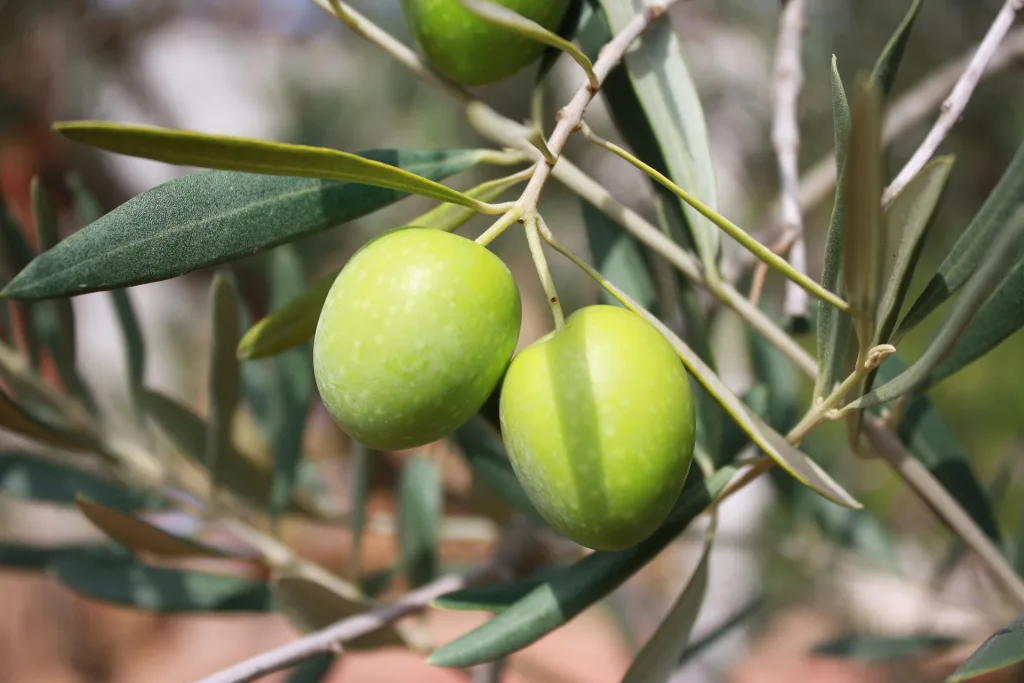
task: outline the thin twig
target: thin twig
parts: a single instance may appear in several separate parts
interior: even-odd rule
[[[804,28],[805,0],[788,0],[784,5],[780,19],[775,60],[775,101],[772,140],[778,162],[781,189],[780,206],[782,225],[795,235],[789,254],[789,263],[801,273],[807,273],[806,252],[801,209],[799,203],[799,177],[798,164],[800,141],[798,118],[798,102],[804,79],[801,63],[802,36]],[[808,311],[809,300],[807,292],[787,281],[784,305],[786,316],[805,317]]]
[[[1024,0],[1007,0],[999,12],[971,60],[947,99],[943,102],[940,115],[924,140],[909,160],[883,193],[883,205],[887,205],[897,193],[910,182],[931,158],[960,118],[986,68],[1014,21],[1017,13],[1024,7]]]
[[[535,213],[524,219],[529,248],[547,300],[551,310],[554,321],[555,329],[559,330],[564,327],[564,315],[559,297],[543,250],[543,246],[539,231],[539,223],[543,220],[540,215]]]

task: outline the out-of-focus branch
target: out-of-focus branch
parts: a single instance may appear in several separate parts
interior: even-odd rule
[[[775,58],[774,77],[775,102],[772,133],[772,140],[778,162],[780,186],[780,217],[786,233],[794,235],[789,253],[789,262],[798,271],[806,274],[807,268],[802,216],[799,200],[799,176],[798,163],[800,143],[800,134],[798,122],[798,102],[804,79],[801,63],[802,36],[805,22],[805,0],[788,0],[784,5],[780,19]],[[809,299],[806,292],[791,282],[786,283],[784,310],[788,316],[802,317],[807,315]],[[763,271],[767,272],[767,265],[763,263],[758,268]]]
[[[940,114],[925,139],[912,156],[883,193],[883,205],[887,205],[896,194],[906,186],[931,158],[960,118],[985,70],[1013,23],[1017,14],[1024,6],[1024,0],[1007,0],[999,12],[949,96],[943,101]]]

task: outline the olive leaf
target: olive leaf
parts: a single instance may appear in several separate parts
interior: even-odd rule
[[[669,21],[661,21],[652,26],[624,58],[625,69],[664,157],[668,175],[674,183],[694,196],[713,210],[717,210],[717,190],[705,119],[699,96],[684,58],[677,34]],[[708,273],[716,274],[721,239],[719,231],[698,212],[687,204],[681,202],[696,248]],[[637,13],[632,0],[597,0],[608,28],[607,34],[619,32]]]
[[[8,542],[0,542],[0,568],[25,571],[43,570],[52,564],[65,558],[75,558],[93,555],[107,556],[127,553],[124,549],[117,545],[106,543],[87,543],[63,545],[31,545]]]
[[[0,494],[11,497],[56,504],[74,504],[76,496],[83,495],[116,510],[125,511],[162,508],[166,504],[160,496],[132,489],[61,462],[44,459],[37,455],[18,451],[0,451]]]
[[[55,123],[55,129],[71,140],[111,152],[175,164],[230,171],[323,179],[364,184],[416,194],[480,210],[483,204],[453,189],[398,167],[359,155],[326,148],[280,143],[255,139],[204,134],[195,132],[147,126],[127,125],[90,121]]]
[[[135,551],[147,552],[159,556],[177,558],[200,557],[241,557],[236,555],[190,539],[172,534],[150,523],[90,500],[80,495],[75,501],[82,514],[95,526],[111,539]]]
[[[201,171],[178,178],[141,193],[62,242],[14,273],[1,295],[15,299],[37,299],[81,294],[168,279],[196,270],[235,260],[323,231],[374,212],[407,196],[404,192],[361,184],[221,171]],[[436,180],[462,172],[486,159],[487,152],[470,150],[425,151],[375,150],[360,153],[363,158]]]
[[[0,272],[8,282],[5,289],[33,259],[33,255],[19,226],[9,214],[3,201],[0,196]],[[38,342],[34,325],[24,325],[25,341],[29,353],[32,367],[38,369],[40,365],[40,352],[41,346]],[[30,321],[34,319],[34,303],[22,302],[21,307],[24,316]]]
[[[885,662],[932,654],[948,649],[961,641],[955,638],[927,634],[904,636],[869,636],[859,635],[845,636],[816,645],[813,649],[814,654],[821,656],[877,662]]]
[[[981,208],[954,244],[934,275],[901,321],[891,343],[897,344],[916,326],[964,286],[977,269],[997,234],[1005,229],[1005,225],[1024,201],[1024,143],[1022,143],[996,186],[988,196]]]
[[[237,354],[240,359],[251,360],[273,356],[305,343],[313,338],[324,302],[340,270],[336,270],[316,282],[301,294],[282,304],[268,315],[250,328],[239,342]]]
[[[220,487],[224,479],[224,472],[229,466],[225,464],[230,457],[233,422],[239,399],[240,387],[240,367],[235,352],[239,336],[238,306],[235,291],[224,276],[218,273],[211,282],[210,295],[212,326],[211,360],[208,381],[210,411],[205,442],[204,460],[211,473],[213,486]]]
[[[241,612],[269,612],[273,607],[269,586],[264,582],[231,575],[161,568],[147,565],[128,555],[111,553],[72,554],[64,553],[48,566],[56,579],[77,594],[88,599],[164,614],[204,612],[234,613]]]
[[[95,435],[87,431],[68,426],[59,426],[40,417],[27,412],[4,391],[0,388],[0,429],[5,429],[42,443],[74,451],[99,450],[99,441]]]
[[[947,683],[961,683],[989,673],[1016,665],[1024,661],[1024,614],[1022,614],[1011,623],[989,636],[975,652],[947,679]]]
[[[398,487],[398,530],[400,562],[412,587],[419,587],[436,577],[439,565],[439,541],[438,532],[443,510],[442,492],[440,474],[435,463],[422,456],[414,456],[404,465]]]
[[[618,551],[596,551],[570,565],[560,568],[490,621],[436,650],[427,660],[432,665],[447,667],[465,667],[491,661],[519,650],[565,624],[587,608],[613,591],[653,559],[721,493],[738,470],[727,466],[705,480],[692,473],[675,507],[661,527],[635,547]]]
[[[581,201],[582,213],[593,258],[599,272],[619,287],[646,308],[652,309],[657,300],[657,293],[648,262],[638,240],[622,230],[603,213],[587,202]],[[605,304],[620,305],[612,296],[602,290],[602,299]]]

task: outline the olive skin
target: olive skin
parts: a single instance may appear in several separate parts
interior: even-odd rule
[[[402,0],[403,14],[414,38],[436,70],[448,78],[463,85],[474,86],[492,83],[503,80],[522,70],[538,58],[545,48],[543,44],[477,17],[462,6],[458,0]],[[497,4],[504,6],[552,31],[557,32],[572,0],[497,0]]]
[[[417,447],[440,439],[462,425],[480,409],[503,376],[517,344],[521,323],[521,300],[514,278],[504,263],[489,250],[464,237],[429,229],[406,227],[384,233],[362,247],[342,269],[330,290],[319,319],[313,345],[315,381],[324,403],[335,422],[357,442],[377,450],[397,450]]]
[[[695,442],[695,412],[688,375],[670,344],[643,318],[621,307],[598,305],[582,308],[567,319],[564,328],[536,341],[515,356],[505,377],[500,400],[501,431],[514,470],[532,503],[553,528],[576,543],[597,550],[620,550],[642,542],[664,521],[679,496],[689,470]]]

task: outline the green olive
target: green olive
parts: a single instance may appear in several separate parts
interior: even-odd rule
[[[444,437],[475,414],[497,386],[515,350],[521,323],[521,303],[517,285],[505,264],[488,249],[458,235],[412,227],[391,231],[371,241],[355,254],[339,274],[324,303],[314,339],[314,372],[319,393],[336,423],[353,438],[371,448],[392,450],[416,447]]]
[[[462,6],[458,0],[402,0],[402,8],[412,34],[435,69],[453,81],[466,85],[480,85],[500,81],[522,70],[539,57],[546,47],[541,43],[481,19]],[[498,3],[553,31],[557,32],[572,0],[494,0]]]
[[[687,373],[669,343],[649,323],[627,309],[600,305],[583,308],[568,318],[564,328],[535,341],[514,358],[505,377],[500,400],[501,429],[513,468],[531,501],[551,526],[573,541],[592,549],[613,550],[634,546],[649,536],[665,519],[680,494],[691,464],[695,435],[695,412]]]

